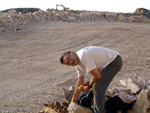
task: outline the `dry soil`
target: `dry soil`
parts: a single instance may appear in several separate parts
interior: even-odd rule
[[[59,63],[59,59],[63,52],[65,52],[69,50],[76,51],[86,46],[101,46],[109,48],[118,51],[121,55],[123,59],[124,63],[122,70],[117,74],[113,81],[111,85],[119,85],[119,80],[130,77],[140,77],[149,81],[150,77],[150,24],[134,23],[109,22],[107,21],[92,21],[90,22],[79,22],[75,23],[61,22],[43,22],[23,27],[22,30],[16,31],[7,31],[3,33],[0,33],[0,112],[19,113],[25,112],[30,113],[35,113],[39,111],[44,107],[42,104],[57,101],[61,102],[65,100],[64,96],[61,89],[63,87],[68,88],[72,85],[74,85],[77,76],[74,67],[64,66]],[[87,77],[88,80],[90,77]]]

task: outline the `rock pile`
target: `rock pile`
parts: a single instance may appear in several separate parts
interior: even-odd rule
[[[133,104],[133,109],[128,111],[128,113],[150,113],[150,80],[144,80],[141,78],[125,78],[127,79],[120,80],[121,87],[112,87],[111,89],[107,90],[106,95],[106,101],[110,98],[115,96],[122,92],[124,92],[129,95],[136,97],[137,100],[136,101],[134,105]],[[78,113],[79,110],[80,112],[85,113],[91,113],[91,110],[85,108],[74,103],[71,103],[70,105],[70,98],[66,98],[67,102],[63,102],[61,107],[61,104],[57,102],[55,103],[45,104],[46,108],[45,108],[39,113]],[[68,91],[64,90],[64,88],[63,87],[63,92],[65,97],[71,97],[73,94],[74,87],[71,87]],[[72,93],[67,93],[70,91]],[[55,111],[52,111],[53,110]]]
[[[116,21],[134,23],[150,23],[150,16],[149,18],[146,14],[128,13],[116,13],[108,12],[90,11],[80,11],[66,10],[62,10],[48,9],[45,11],[40,10],[32,13],[20,13],[22,12],[17,13],[16,10],[9,10],[8,13],[6,13],[0,12],[0,31],[4,32],[7,30],[20,30],[22,25],[28,25],[32,23],[35,23],[47,20],[48,21],[60,21],[71,22],[84,21],[99,20]]]

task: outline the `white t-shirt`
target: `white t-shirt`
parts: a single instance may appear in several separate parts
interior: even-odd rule
[[[110,49],[102,47],[96,46],[88,46],[90,47],[86,47],[76,52],[76,56],[77,55],[79,59],[79,63],[76,67],[76,69],[78,76],[80,76],[84,75],[88,73],[94,69],[96,68],[100,71],[113,61],[119,53]]]

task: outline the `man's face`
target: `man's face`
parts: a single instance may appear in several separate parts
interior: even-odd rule
[[[70,66],[74,66],[79,64],[79,60],[77,55],[73,52],[71,51],[70,53],[66,54],[63,58],[64,65],[65,64]]]

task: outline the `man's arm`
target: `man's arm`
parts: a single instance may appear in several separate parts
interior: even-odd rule
[[[96,68],[91,71],[90,72],[92,75],[92,77],[88,85],[86,86],[80,86],[83,88],[81,89],[83,92],[87,92],[91,87],[92,89],[93,84],[98,80],[101,78],[101,74],[99,72],[97,68]]]
[[[72,98],[72,102],[76,102],[77,104],[78,97],[80,93],[80,90],[77,88],[84,83],[84,76],[78,76],[78,81],[77,82],[75,91]]]
[[[97,68],[96,68],[91,71],[90,72],[92,75],[92,77],[90,81],[88,86],[91,87],[92,87],[95,82],[101,78],[101,75]]]

